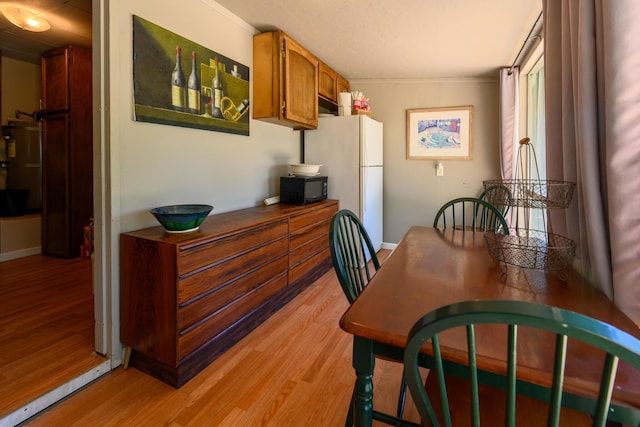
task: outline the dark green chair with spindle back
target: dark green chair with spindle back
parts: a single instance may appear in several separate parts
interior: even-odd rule
[[[493,231],[497,233],[509,234],[508,225],[502,213],[493,205],[487,201],[478,198],[470,197],[462,197],[448,201],[440,208],[435,217],[433,224],[433,228],[453,228],[462,230],[477,231]]]
[[[371,279],[380,266],[376,253],[369,236],[364,226],[353,211],[344,209],[336,213],[332,219],[329,233],[332,262],[338,278],[349,303],[353,302]],[[368,259],[372,260],[370,264],[366,263]]]
[[[353,303],[381,266],[367,231],[354,212],[344,209],[336,213],[331,221],[329,234],[331,258],[336,274],[349,303]],[[403,373],[397,409],[397,417],[401,418],[404,411],[406,392],[406,380]],[[345,425],[351,426],[353,418],[353,396]],[[374,411],[374,418],[386,420],[386,415]]]
[[[423,424],[434,425],[480,425],[480,419],[488,426],[505,425],[549,425],[583,425],[606,426],[608,421],[634,426],[640,426],[640,409],[611,402],[611,392],[614,388],[619,360],[640,371],[640,340],[608,324],[577,313],[546,305],[529,302],[504,300],[476,300],[456,303],[436,309],[418,320],[410,331],[404,355],[405,370],[411,395],[419,411]],[[555,333],[555,349],[549,350],[549,365],[553,383],[550,389],[535,387],[517,380],[518,334],[525,326],[528,333]],[[603,365],[601,374],[599,394],[596,400],[563,392],[564,373],[567,361],[567,349],[574,346],[585,349],[589,346],[601,350]],[[478,378],[487,374],[477,369],[476,342],[483,324],[504,325],[507,358],[506,375],[498,375],[502,382],[501,388],[480,384]],[[441,358],[439,335],[457,327],[463,334],[466,327],[467,363],[454,375],[448,370],[451,365]],[[425,384],[420,373],[419,361],[426,356],[420,352],[424,348],[431,348],[433,353],[431,369]],[[520,392],[526,386],[536,397],[523,396]]]
[[[496,207],[506,219],[510,207],[513,203],[513,199],[511,191],[504,185],[492,185],[487,188],[482,192],[478,198],[486,201],[490,203]]]

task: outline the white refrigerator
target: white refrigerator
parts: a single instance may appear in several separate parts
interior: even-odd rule
[[[339,209],[348,209],[356,213],[368,232],[376,251],[381,248],[383,235],[383,124],[366,116],[358,115],[320,118],[317,129],[304,132],[304,157],[305,163],[322,165],[320,174],[328,177],[328,198],[339,200]]]

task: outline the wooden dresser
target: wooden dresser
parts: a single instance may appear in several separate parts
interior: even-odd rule
[[[120,282],[121,342],[132,349],[130,364],[176,387],[181,386],[332,267],[328,239],[330,220],[339,207],[334,199],[303,206],[280,204],[251,208],[209,216],[195,233],[167,234],[161,226],[121,234],[121,278]]]

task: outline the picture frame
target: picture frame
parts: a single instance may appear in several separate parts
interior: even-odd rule
[[[407,159],[464,160],[472,160],[473,138],[473,106],[460,106],[458,107],[408,109],[406,114],[407,128],[406,142],[407,148]]]
[[[240,62],[133,14],[133,77],[134,121],[184,127],[249,136],[250,115],[249,110],[250,68]],[[214,79],[217,87],[213,89]]]

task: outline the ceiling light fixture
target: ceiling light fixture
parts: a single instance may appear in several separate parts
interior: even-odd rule
[[[2,13],[11,23],[24,30],[35,32],[41,32],[49,30],[51,26],[48,21],[37,14],[27,10],[22,9],[18,7],[8,6],[0,6],[0,10]]]

